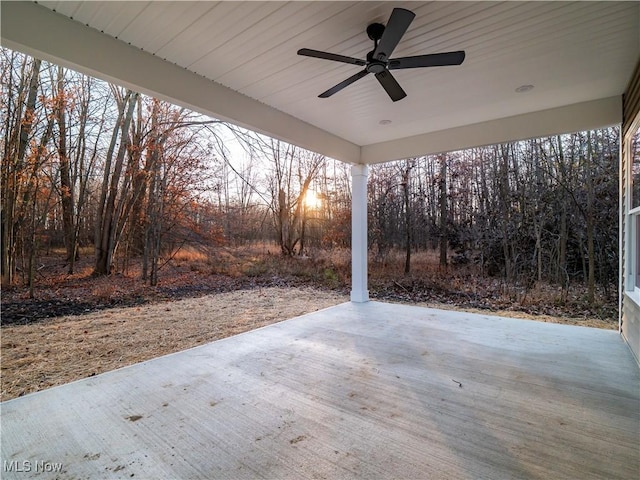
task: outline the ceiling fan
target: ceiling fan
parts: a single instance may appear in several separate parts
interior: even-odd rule
[[[465,58],[465,51],[460,51],[404,57],[391,59],[391,55],[416,15],[412,12],[402,8],[394,8],[386,26],[379,23],[370,24],[366,30],[369,38],[374,41],[374,49],[367,54],[366,61],[347,56],[305,48],[298,50],[298,55],[313,57],[366,67],[354,75],[341,82],[319,95],[320,98],[327,98],[372,72],[394,103],[407,95],[389,70],[440,66],[461,65]]]

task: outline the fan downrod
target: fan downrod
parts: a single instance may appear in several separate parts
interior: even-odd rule
[[[367,53],[366,60],[367,58],[367,64],[365,68],[367,72],[376,74],[386,70],[387,66],[385,62],[375,59],[374,59],[373,55],[385,30],[385,25],[378,23],[373,23],[368,26],[366,31],[369,38],[374,41],[374,49]]]

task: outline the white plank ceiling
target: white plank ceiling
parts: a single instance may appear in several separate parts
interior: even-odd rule
[[[41,6],[203,77],[361,148],[398,144],[404,139],[571,105],[618,97],[624,92],[640,54],[640,2],[314,2],[163,2],[41,1]],[[394,104],[371,74],[326,100],[316,95],[357,72],[361,67],[296,55],[297,49],[305,47],[361,58],[374,46],[364,31],[371,22],[385,23],[395,6],[414,10],[416,17],[392,57],[461,50],[466,50],[466,61],[460,66],[392,71],[409,96]],[[367,161],[381,161],[406,153],[401,147],[396,155],[392,150],[381,159],[371,155]],[[530,92],[516,93],[516,89],[523,85],[534,85]],[[238,119],[238,123],[251,126],[251,122]],[[460,146],[474,142],[466,139]]]

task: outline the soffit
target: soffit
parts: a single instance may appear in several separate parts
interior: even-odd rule
[[[289,122],[299,121],[303,128],[297,138],[285,138],[308,147],[308,137],[323,131],[324,144],[343,141],[352,162],[356,146],[361,148],[362,162],[380,161],[437,144],[438,132],[465,132],[469,126],[491,125],[492,130],[509,124],[500,120],[581,104],[619,97],[624,92],[640,53],[640,2],[211,2],[58,2],[44,1],[39,5],[75,21],[83,28],[107,36],[212,82],[283,115],[273,115],[274,132],[256,121],[256,129],[281,137]],[[304,47],[361,58],[373,47],[364,30],[371,22],[385,22],[396,5],[414,11],[417,16],[392,56],[396,57],[465,49],[467,56],[462,66],[392,71],[409,96],[394,104],[371,75],[326,100],[316,95],[358,71],[360,67],[298,56],[295,51]],[[254,124],[251,119],[229,118],[237,115],[224,111],[220,116],[250,127]],[[523,94],[516,93],[517,86],[532,84],[535,89]],[[378,146],[389,147],[384,155],[375,155]],[[216,115],[215,106],[202,109]],[[105,50],[94,55],[116,55]],[[598,124],[613,116],[608,112]],[[137,71],[137,83],[145,81]],[[107,61],[118,62],[117,55]],[[179,97],[179,92],[164,96]],[[158,79],[148,78],[150,85]]]

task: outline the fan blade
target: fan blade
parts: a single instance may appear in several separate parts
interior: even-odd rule
[[[329,97],[343,89],[351,84],[367,75],[369,72],[365,69],[350,77],[324,92],[319,95],[319,98],[325,98]]]
[[[362,66],[366,65],[366,61],[355,58],[331,53],[309,49],[304,48],[297,51],[298,56],[299,55],[323,59]]]
[[[462,64],[465,58],[465,51],[455,51],[457,52],[452,52],[415,56],[396,58],[389,61],[388,69],[392,70],[397,69],[403,69],[425,67],[447,66],[458,65]]]
[[[406,97],[406,94],[402,88],[395,79],[389,71],[385,70],[374,75],[385,90],[391,99],[395,102],[402,99],[402,98]]]
[[[387,61],[405,33],[415,16],[414,12],[400,8],[394,8],[380,40],[373,54],[373,58],[384,61]]]

